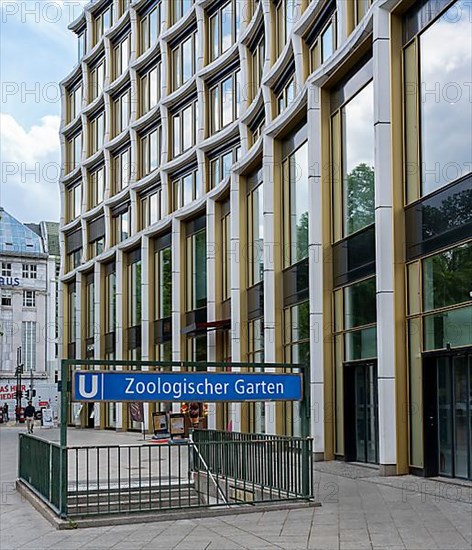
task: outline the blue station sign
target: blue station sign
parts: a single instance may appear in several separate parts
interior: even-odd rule
[[[298,374],[217,372],[172,372],[100,371],[74,371],[73,376],[72,400],[77,401],[107,401],[120,402],[157,401],[176,402],[197,401],[214,402],[231,401],[235,402],[258,401],[298,401],[302,399],[302,375]]]

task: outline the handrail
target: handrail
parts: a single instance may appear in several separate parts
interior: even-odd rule
[[[192,434],[189,434],[189,440],[190,446],[195,450],[199,457],[206,471],[210,478],[213,482],[218,492],[222,498],[227,507],[229,507],[227,499],[218,484],[207,464],[197,447],[194,441],[193,442]]]

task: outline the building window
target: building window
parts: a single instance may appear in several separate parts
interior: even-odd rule
[[[86,288],[85,287],[86,308],[86,338],[90,339],[94,338],[95,330],[95,287],[93,277],[93,273],[87,277]]]
[[[264,325],[262,317],[248,321],[248,362],[253,363],[264,363]],[[265,403],[248,403],[248,430],[252,433],[265,433]],[[252,372],[262,372],[261,368],[256,367],[252,368]]]
[[[159,167],[160,163],[160,152],[161,132],[161,128],[160,126],[153,129],[140,137],[141,169],[141,177],[144,177]]]
[[[308,145],[306,142],[283,162],[283,191],[284,267],[288,267],[308,257],[308,206],[309,202],[308,189]]]
[[[258,41],[252,49],[250,49],[250,82],[249,87],[251,100],[254,100],[257,95],[261,85],[265,61],[265,43],[264,34],[262,34]]]
[[[115,136],[119,135],[122,131],[126,129],[129,123],[130,118],[131,104],[131,93],[129,89],[126,92],[122,94],[115,100],[113,104],[114,120],[114,134]]]
[[[141,17],[140,24],[140,35],[141,53],[143,53],[156,44],[161,30],[161,2],[158,2],[151,10]]]
[[[240,20],[240,8],[241,2],[238,0],[230,0],[217,9],[218,10],[209,17],[210,41],[209,40],[210,49],[209,56],[211,61],[215,60],[231,47],[237,40],[239,34]]]
[[[339,158],[342,169],[340,179],[337,174],[333,174],[335,210],[334,210],[335,240],[345,237],[374,223],[375,202],[374,187],[374,114],[373,85],[372,81],[340,108],[332,118],[333,151],[335,156],[333,160],[333,166],[339,166]],[[362,125],[358,124],[359,119],[363,121]]]
[[[186,311],[191,311],[200,308],[205,307],[207,302],[207,260],[206,237],[206,230],[203,229],[187,237],[186,242],[186,271],[187,275],[186,294]]]
[[[12,265],[11,263],[3,262],[2,263],[2,277],[12,277]]]
[[[423,301],[423,311],[431,311],[435,309],[444,308],[467,302],[472,301],[472,242],[465,244],[427,258],[422,261]]]
[[[78,62],[80,62],[82,58],[85,54],[87,49],[86,46],[87,35],[85,30],[78,35],[77,50],[78,58]]]
[[[133,327],[141,324],[141,314],[142,310],[141,306],[142,302],[141,295],[141,260],[136,260],[128,265],[128,287],[129,291],[128,296],[128,327]]]
[[[354,3],[354,23],[356,27],[367,12],[372,2],[372,0],[354,0],[353,5]]]
[[[90,101],[92,101],[98,97],[102,93],[104,89],[106,72],[105,71],[105,61],[103,60],[91,69],[90,76],[91,94]]]
[[[141,211],[141,231],[152,225],[161,219],[161,189],[160,187],[153,192],[148,193],[148,194],[140,199]]]
[[[67,143],[67,160],[65,168],[66,172],[68,173],[72,171],[78,167],[81,161],[82,153],[82,134],[80,131],[79,133],[70,138]]]
[[[210,159],[210,171],[209,186],[211,190],[218,185],[221,181],[230,176],[232,166],[239,158],[241,149],[239,145],[222,153],[215,157]]]
[[[67,255],[67,259],[68,271],[73,271],[71,270],[75,269],[81,265],[82,257],[82,248],[78,248]]]
[[[114,15],[113,10],[113,3],[111,3],[103,12],[96,16],[95,23],[95,39],[94,43],[96,44],[107,30],[113,25],[113,19]]]
[[[118,0],[118,4],[120,17],[125,13],[130,5],[132,0]]]
[[[4,306],[11,307],[12,305],[12,292],[7,290],[4,290],[1,295],[1,305]]]
[[[68,215],[68,221],[72,221],[79,217],[81,213],[81,201],[82,199],[81,184],[79,183],[67,191],[67,195],[68,209],[67,207]]]
[[[22,267],[22,274],[23,278],[32,279],[37,279],[37,265],[31,264],[23,264]]]
[[[102,166],[89,172],[89,208],[93,208],[98,205],[102,203],[104,198],[105,178],[105,168],[106,167]]]
[[[284,309],[284,359],[286,363],[310,365],[310,345],[309,302],[305,301],[297,305]],[[284,435],[297,436],[301,436],[301,428],[299,404],[298,402],[291,403],[283,403],[283,413]]]
[[[344,361],[351,361],[375,358],[377,354],[376,305],[376,281],[374,277],[353,284],[335,292],[336,329],[344,340]]]
[[[471,173],[472,169],[472,137],[470,121],[472,117],[472,105],[470,84],[467,90],[462,86],[472,79],[471,68],[472,35],[470,31],[469,11],[462,2],[457,2],[423,31],[412,38],[404,49],[404,65],[405,143],[406,164],[405,171],[407,202],[411,202]],[[424,7],[436,14],[437,4],[431,1],[431,7],[426,3]]]
[[[174,0],[171,2],[172,12],[172,22],[175,23],[185,15],[192,7],[194,0]]]
[[[230,223],[231,221],[229,207],[229,199],[221,219],[221,240],[222,256],[221,254],[222,262],[222,302],[231,298],[231,262],[232,258],[231,249],[231,238]]]
[[[82,106],[82,84],[78,84],[74,89],[69,92],[69,96],[68,109],[69,107],[68,116],[68,121],[70,122],[74,120],[79,114],[81,110]]]
[[[278,0],[275,9],[276,13],[275,26],[275,31],[276,49],[277,55],[280,55],[288,39],[294,22],[298,19],[299,11],[296,7],[296,0]]]
[[[132,169],[130,157],[130,149],[129,147],[117,153],[113,159],[115,193],[117,193],[128,186],[130,182],[132,173]]]
[[[113,271],[108,272],[105,278],[105,294],[106,298],[105,315],[105,328],[107,333],[115,332],[116,328],[116,273],[113,269]]]
[[[105,243],[105,240],[103,236],[102,236],[90,242],[89,251],[89,253],[90,259],[95,258],[94,257],[99,255],[103,252]]]
[[[262,106],[253,119],[249,124],[249,128],[251,139],[251,146],[255,144],[262,135],[263,130],[265,126],[265,115],[264,106]]]
[[[36,296],[35,291],[28,290],[24,290],[23,293],[23,307],[36,307]]]
[[[231,74],[215,86],[210,89],[210,130],[212,134],[217,132],[228,125],[239,117],[240,103],[240,71],[238,70]]]
[[[195,74],[197,66],[197,33],[194,32],[172,49],[172,74],[173,90],[177,89],[188,81]]]
[[[170,246],[157,250],[155,257],[156,288],[155,299],[155,319],[162,319],[171,316],[172,312],[172,250]]]
[[[130,236],[131,222],[131,209],[129,205],[127,210],[118,214],[113,218],[115,233],[115,245],[125,240]]]
[[[143,74],[140,80],[140,91],[141,109],[140,114],[143,115],[155,107],[158,103],[160,99],[161,87],[161,63],[159,60],[154,67]]]
[[[68,309],[68,343],[75,343],[77,338],[77,297],[76,286],[75,282],[74,282],[67,285],[68,295],[68,303],[67,301]]]
[[[30,321],[22,321],[22,357],[23,361],[24,369],[28,371],[32,371],[36,370],[36,322]]]
[[[262,281],[264,274],[264,236],[263,183],[261,183],[248,193],[247,198],[247,241],[248,245],[247,252],[248,278],[248,285],[249,287]]]
[[[310,72],[312,72],[322,64],[333,54],[337,47],[337,15],[335,10],[334,12],[316,36],[310,48]]]
[[[196,140],[197,108],[197,102],[195,101],[187,105],[178,112],[172,116],[173,157],[175,157],[189,149],[195,144]]]
[[[260,3],[260,0],[248,0],[247,4],[248,4],[249,11],[248,14],[250,15],[251,19],[255,14],[257,10]]]
[[[472,345],[472,309],[471,305],[472,241],[428,257],[408,265],[408,316],[418,316],[409,319],[409,338],[415,350],[422,349],[426,351],[446,349],[448,345],[453,348],[463,347]],[[411,359],[415,363],[414,354]]]
[[[90,127],[89,156],[93,155],[95,153],[102,147],[104,142],[105,124],[105,114],[102,112],[97,116],[90,121],[89,126]]]
[[[119,44],[115,46],[113,53],[114,67],[114,75],[115,79],[122,75],[127,69],[129,64],[130,54],[130,36],[128,36],[123,40]]]
[[[296,95],[295,90],[295,85],[294,78],[291,78],[280,91],[276,92],[277,114],[281,114],[293,101]]]
[[[173,209],[176,210],[189,203],[201,197],[203,194],[202,182],[197,169],[191,172],[178,177],[172,180],[173,200]]]

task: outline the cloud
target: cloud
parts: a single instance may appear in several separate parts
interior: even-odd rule
[[[1,161],[2,176],[0,194],[0,202],[8,211],[23,221],[58,220],[60,214],[58,181],[60,173],[60,149],[59,132],[60,118],[56,116],[43,116],[40,123],[25,129],[12,115],[0,113],[0,127]]]

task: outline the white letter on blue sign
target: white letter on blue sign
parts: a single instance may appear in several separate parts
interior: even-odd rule
[[[92,386],[91,391],[86,391],[85,386],[86,375],[79,375],[79,391],[80,397],[87,398],[92,398],[96,396],[98,392],[98,375],[93,375],[90,377],[92,380]]]
[[[126,381],[129,381],[129,383],[127,387],[126,388],[125,393],[128,394],[134,394],[134,391],[131,390],[131,388],[134,382],[134,378],[126,378]]]

